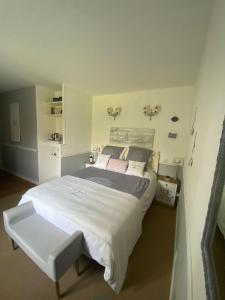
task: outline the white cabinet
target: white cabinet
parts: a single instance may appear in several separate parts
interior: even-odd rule
[[[158,175],[158,181],[156,197],[156,201],[158,201],[167,204],[174,207],[176,195],[177,191],[177,187],[178,183],[176,179],[170,177]]]
[[[59,144],[50,143],[46,142],[47,143],[41,143],[38,148],[39,164],[39,182],[41,183],[61,176],[61,145]]]

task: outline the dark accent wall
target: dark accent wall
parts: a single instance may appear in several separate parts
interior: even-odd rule
[[[12,172],[29,180],[36,182],[38,181],[38,156],[37,152],[28,151],[23,149],[15,148],[5,145],[2,148],[2,164],[4,169]]]
[[[0,94],[0,136],[2,160],[2,167],[10,171],[34,181],[38,181],[38,166],[37,143],[37,132],[36,109],[36,90],[34,86],[24,88]],[[20,106],[20,116],[21,138],[21,142],[11,142],[10,137],[10,118],[9,103],[18,102]]]

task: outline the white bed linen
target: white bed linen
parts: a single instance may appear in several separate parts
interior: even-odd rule
[[[155,194],[156,186],[156,179],[153,174],[146,173],[145,176],[150,177],[151,183],[148,188],[143,197],[139,200],[133,196],[95,183],[87,180],[71,176],[67,176],[45,183],[30,190],[24,194],[19,204],[21,204],[29,201],[33,201],[37,213],[64,231],[70,234],[78,230],[82,231],[84,235],[84,246],[89,255],[105,268],[104,277],[105,281],[117,292],[119,292],[125,279],[129,256],[141,233],[142,229],[142,220],[146,211],[150,205]]]

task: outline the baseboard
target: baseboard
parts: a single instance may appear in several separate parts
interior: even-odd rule
[[[190,300],[194,299],[193,294],[193,283],[192,285],[193,279],[192,261],[191,248],[190,232],[189,229],[189,221],[187,218],[187,213],[185,210],[186,218],[186,230],[187,248],[187,294],[187,299]]]
[[[174,251],[173,262],[172,271],[171,280],[170,291],[169,300],[173,300],[174,298],[174,280],[175,274],[176,262],[178,253],[177,248],[177,240],[178,224],[178,216],[179,212],[178,211],[179,207],[177,207],[176,218],[175,236],[174,245]]]
[[[2,170],[18,177],[34,184],[37,185],[39,184],[39,182],[25,176],[19,173],[13,171],[6,168],[1,167],[1,171]]]
[[[174,300],[174,284],[175,270],[176,266],[177,254],[178,256],[177,249],[174,255],[173,264],[172,270],[171,281],[170,291],[169,300]]]

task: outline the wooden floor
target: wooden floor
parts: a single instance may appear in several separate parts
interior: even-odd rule
[[[35,185],[31,183],[24,180],[20,178],[0,170],[0,199],[11,195],[13,194],[27,190],[30,188],[34,186]]]
[[[60,288],[64,294],[62,299],[75,300],[153,300],[168,300],[169,298],[174,246],[175,224],[176,210],[159,204],[153,203],[151,207],[146,214],[143,223],[143,232],[129,260],[129,264],[126,279],[122,290],[119,295],[115,294],[103,279],[104,268],[93,261],[82,256],[81,263],[82,274],[77,278],[75,275],[74,268],[70,268],[65,274],[60,281]],[[9,174],[0,173],[0,269],[0,299],[9,300],[55,300],[56,298],[53,282],[20,250],[12,251],[6,234],[3,227],[2,212],[6,209],[16,205],[24,192],[34,185]]]

